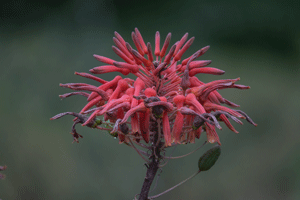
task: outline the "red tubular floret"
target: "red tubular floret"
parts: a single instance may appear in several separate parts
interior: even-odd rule
[[[179,52],[178,52],[174,58],[175,61],[181,60],[182,55],[186,52],[186,51],[192,44],[195,38],[193,37],[189,39]]]
[[[171,38],[171,33],[167,33],[169,34],[167,35],[163,46],[160,53],[160,57],[164,57],[165,54],[169,45]]]
[[[154,54],[155,56],[159,56],[160,54],[160,34],[158,30],[155,35],[155,50]]]

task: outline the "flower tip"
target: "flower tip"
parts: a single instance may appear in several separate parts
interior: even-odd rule
[[[144,94],[148,97],[153,97],[157,95],[156,91],[152,88],[146,88],[144,92]]]
[[[202,49],[202,54],[204,54],[207,50],[208,52],[208,50],[210,47],[210,45],[206,45],[208,46],[202,48],[201,51]]]
[[[212,63],[212,60],[206,60],[205,64],[208,65]]]

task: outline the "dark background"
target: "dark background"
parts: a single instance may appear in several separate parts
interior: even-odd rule
[[[62,101],[57,96],[70,91],[59,87],[59,83],[76,82],[95,83],[74,75],[75,71],[86,72],[90,69],[101,64],[92,57],[93,53],[120,60],[111,50],[113,33],[117,31],[132,45],[131,32],[137,26],[145,39],[153,44],[155,32],[159,30],[163,39],[171,31],[173,43],[180,39],[184,33],[189,32],[189,37],[196,36],[194,43],[184,57],[188,56],[204,46],[211,45],[210,50],[200,59],[209,59],[213,61],[210,66],[225,70],[226,74],[221,77],[210,75],[199,75],[200,80],[207,82],[215,79],[241,77],[240,84],[250,85],[252,89],[245,91],[228,89],[220,92],[224,97],[240,105],[242,110],[248,113],[259,126],[255,127],[247,123],[242,126],[235,124],[239,134],[232,133],[224,125],[222,131],[218,131],[222,144],[222,154],[216,165],[208,172],[202,173],[187,183],[158,199],[271,199],[300,199],[300,164],[299,107],[300,15],[300,4],[298,0],[290,1],[269,0],[261,1],[222,1],[218,0],[202,1],[193,0],[177,1],[78,1],[18,1],[2,1],[0,9],[0,59],[1,63],[0,84],[0,165],[7,165],[6,180],[0,180],[0,196],[3,200],[16,199],[131,199],[139,192],[146,170],[142,159],[132,150],[105,133],[81,127],[77,129],[84,137],[79,144],[73,144],[70,133],[73,118],[67,117],[51,122],[49,118],[60,112],[69,111],[79,112],[85,104],[85,99],[81,97],[71,97]],[[204,149],[186,158],[171,161],[163,169],[156,190],[151,194],[157,194],[176,184],[196,171],[198,158],[211,145],[207,145]],[[181,155],[194,149],[207,139],[204,134],[195,145],[183,145],[176,149],[173,155]],[[99,77],[109,80],[116,74],[106,74]]]

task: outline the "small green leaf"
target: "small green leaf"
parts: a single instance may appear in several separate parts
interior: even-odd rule
[[[102,120],[98,118],[95,118],[95,122],[97,125],[101,125],[102,124]]]
[[[111,133],[109,132],[111,136],[115,137],[114,138],[118,137],[118,133],[116,132]]]
[[[200,158],[198,162],[198,167],[200,171],[206,171],[210,169],[215,163],[219,157],[221,153],[221,149],[219,145],[216,145],[203,154]]]

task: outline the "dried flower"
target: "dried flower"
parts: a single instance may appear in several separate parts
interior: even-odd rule
[[[147,144],[151,141],[166,147],[178,144],[195,143],[195,138],[199,138],[201,133],[205,132],[210,143],[220,143],[215,127],[221,129],[219,122],[223,122],[232,131],[237,132],[228,119],[232,119],[238,123],[243,124],[238,118],[245,119],[252,124],[256,125],[244,112],[230,108],[239,106],[222,97],[217,90],[228,88],[247,89],[251,87],[234,84],[241,79],[229,79],[213,81],[208,83],[201,82],[195,75],[200,73],[218,75],[226,73],[219,69],[205,66],[210,64],[211,60],[195,60],[208,50],[209,46],[204,47],[191,56],[179,63],[187,49],[193,44],[194,36],[187,41],[188,37],[188,32],[167,51],[171,40],[171,32],[167,36],[161,49],[160,46],[160,33],[156,31],[154,55],[150,43],[146,43],[137,28],[131,34],[136,51],[116,31],[113,40],[116,46],[112,47],[114,52],[122,58],[124,62],[117,61],[98,55],[93,55],[97,60],[106,64],[94,68],[89,71],[95,74],[102,74],[112,72],[118,72],[124,75],[132,74],[136,76],[136,80],[117,76],[110,82],[89,74],[75,72],[75,74],[94,80],[100,85],[95,86],[83,83],[74,83],[60,84],[60,86],[81,92],[67,93],[59,97],[64,98],[75,95],[81,95],[86,97],[88,102],[79,113],[68,112],[57,115],[50,119],[56,119],[68,114],[75,116],[72,134],[76,143],[81,136],[75,131],[75,125],[80,123],[84,126],[109,131],[112,135],[118,136],[120,144],[124,142],[128,144],[132,141],[136,143],[143,141]]]

